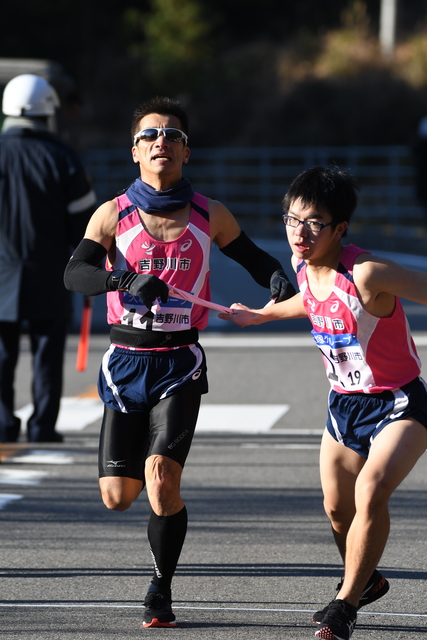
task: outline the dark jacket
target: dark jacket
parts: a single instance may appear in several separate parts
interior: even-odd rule
[[[63,285],[63,272],[72,250],[82,238],[89,218],[95,207],[96,197],[78,157],[74,150],[48,131],[18,128],[11,128],[0,135],[0,321],[16,321],[20,319],[67,318],[71,313],[71,301],[70,294]]]

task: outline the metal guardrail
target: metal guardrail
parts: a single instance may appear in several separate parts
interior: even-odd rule
[[[254,237],[274,238],[281,229],[281,201],[292,179],[301,172],[312,166],[335,164],[353,174],[360,186],[359,205],[351,224],[351,241],[371,239],[377,248],[398,249],[410,252],[425,251],[427,247],[427,215],[416,202],[414,181],[415,175],[412,152],[409,146],[361,147],[207,148],[192,149],[190,162],[185,167],[185,176],[189,178],[195,190],[224,203],[234,214],[243,228]],[[83,160],[92,179],[100,202],[111,199],[136,178],[137,172],[129,150],[101,150],[86,150]]]

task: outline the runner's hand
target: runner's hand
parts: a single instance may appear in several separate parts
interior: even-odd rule
[[[167,284],[156,276],[151,274],[136,274],[136,276],[128,286],[128,290],[131,295],[139,297],[147,308],[150,309],[157,298],[160,298],[163,303],[167,303],[169,291]]]
[[[231,306],[233,313],[219,313],[218,318],[232,322],[240,327],[244,327],[250,325],[255,324],[257,319],[259,315],[255,309],[252,309],[240,303],[233,303]]]
[[[288,299],[292,297],[297,293],[294,287],[287,277],[283,270],[278,270],[273,273],[271,277],[270,282],[271,299],[275,299],[275,303],[281,302]]]

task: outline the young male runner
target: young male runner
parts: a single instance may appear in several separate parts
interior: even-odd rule
[[[315,167],[299,175],[292,183],[284,199],[284,221],[300,292],[288,301],[258,310],[234,304],[234,315],[219,314],[221,318],[232,321],[240,326],[255,325],[274,320],[309,316],[313,326],[312,335],[322,354],[331,388],[328,403],[328,417],[320,454],[320,468],[325,510],[331,522],[334,538],[344,562],[344,577],[338,588],[338,597],[313,616],[313,621],[320,625],[314,636],[331,640],[348,640],[352,635],[359,608],[383,596],[389,590],[388,582],[376,569],[385,547],[389,531],[388,501],[392,493],[407,475],[427,447],[427,386],[420,376],[420,364],[399,297],[427,305],[427,274],[406,269],[388,260],[379,258],[351,244],[344,246],[341,242],[357,203],[356,185],[351,175],[336,168]]]
[[[187,511],[180,494],[180,478],[194,432],[202,394],[207,392],[205,355],[198,342],[198,331],[207,327],[208,309],[169,294],[169,285],[204,299],[210,300],[209,275],[210,243],[215,242],[223,253],[243,265],[260,285],[271,289],[272,298],[284,300],[296,293],[277,260],[257,247],[245,234],[227,208],[220,203],[194,192],[188,180],[182,177],[182,166],[189,161],[188,118],[180,104],[168,98],[155,98],[141,105],[135,112],[132,125],[132,155],[140,170],[140,176],[122,195],[102,205],[91,218],[84,238],[72,256],[65,273],[66,287],[89,296],[107,292],[108,321],[111,326],[111,345],[103,358],[99,381],[99,391],[105,407],[100,439],[99,466],[102,499],[108,508],[121,511],[128,508],[145,486],[152,510],[148,525],[148,537],[154,564],[154,575],[146,596],[143,626],[175,626],[175,617],[171,608],[171,583],[184,541],[187,525]],[[107,271],[99,266],[107,254]]]

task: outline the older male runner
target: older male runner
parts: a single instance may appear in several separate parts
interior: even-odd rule
[[[148,537],[154,564],[154,575],[145,600],[144,627],[176,625],[171,606],[171,583],[184,541],[187,525],[187,511],[180,494],[180,479],[195,428],[202,393],[207,392],[205,355],[198,342],[198,331],[207,327],[208,309],[169,294],[169,285],[204,299],[210,300],[209,277],[209,255],[211,243],[215,242],[223,253],[243,265],[260,285],[271,289],[271,297],[281,301],[296,293],[277,260],[257,247],[241,230],[234,217],[224,205],[194,192],[188,180],[182,177],[182,167],[189,161],[188,118],[180,104],[168,98],[155,98],[143,104],[135,112],[132,127],[132,155],[140,170],[140,177],[119,197],[102,205],[92,217],[83,240],[72,257],[66,270],[65,281],[68,288],[91,296],[107,291],[108,321],[111,325],[111,345],[103,359],[98,388],[105,407],[100,440],[99,464],[101,497],[108,509],[127,510],[145,486],[152,510],[148,525]],[[107,254],[107,271],[98,266]]]

